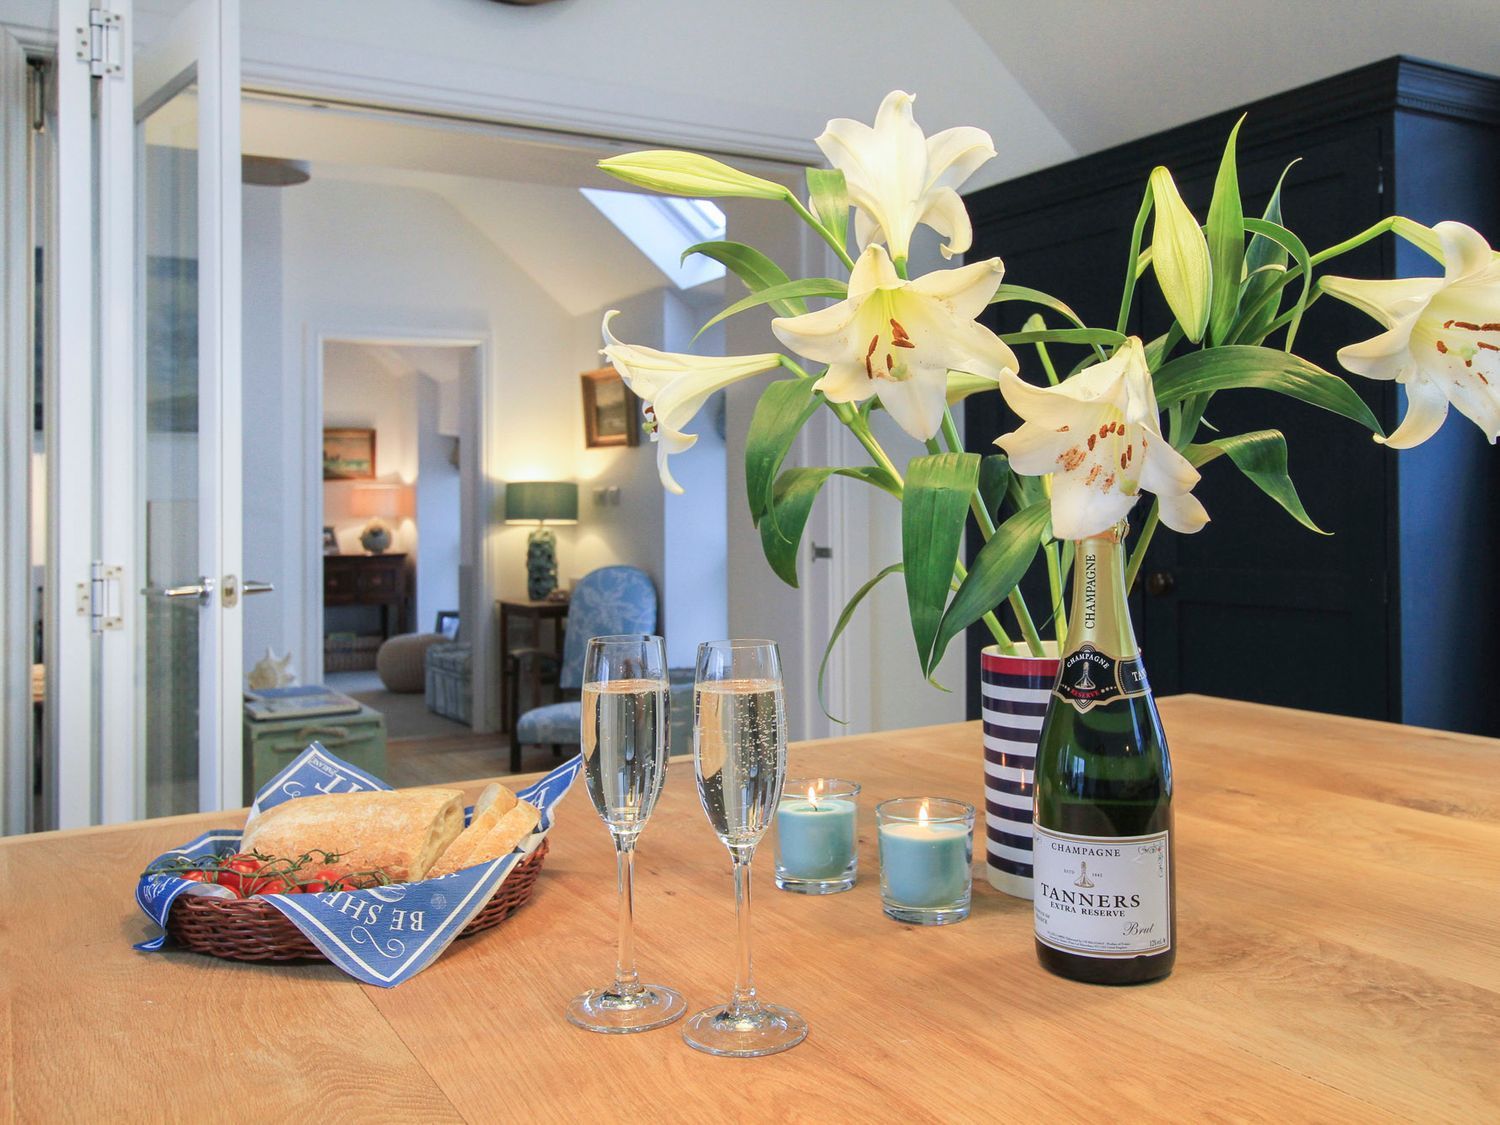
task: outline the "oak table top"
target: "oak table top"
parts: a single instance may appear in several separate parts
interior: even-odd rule
[[[565,1023],[563,1007],[576,992],[606,981],[612,968],[615,892],[610,844],[580,785],[565,799],[534,901],[499,929],[457,942],[427,971],[390,991],[359,985],[328,965],[254,966],[183,953],[137,954],[129,945],[155,932],[131,900],[136,871],[155,854],[240,814],[202,815],[0,841],[0,1109],[9,1119],[418,1121],[791,1120],[1476,1120],[1500,1117],[1500,741],[1188,696],[1161,702],[1177,771],[1178,958],[1171,978],[1135,988],[1086,987],[1044,973],[1032,952],[1030,906],[977,883],[971,919],[945,928],[913,928],[886,920],[879,907],[873,804],[911,792],[980,799],[983,781],[977,723],[795,744],[792,773],[851,777],[864,783],[859,825],[861,879],[853,892],[815,899],[775,891],[769,843],[756,864],[755,965],[762,996],[798,1008],[812,1027],[808,1041],[786,1054],[755,1060],[714,1059],[685,1047],[675,1027],[629,1037],[588,1034]],[[734,923],[729,861],[700,812],[689,765],[677,760],[638,856],[638,951],[643,976],[679,987],[693,1009],[724,997],[732,980]]]

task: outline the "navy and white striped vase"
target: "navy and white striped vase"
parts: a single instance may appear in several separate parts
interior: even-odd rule
[[[981,651],[981,688],[985,778],[986,874],[991,885],[1008,894],[1029,900],[1033,898],[1032,831],[1033,780],[1037,743],[1058,669],[1055,642],[1045,642],[1049,657],[1006,656],[994,645]]]

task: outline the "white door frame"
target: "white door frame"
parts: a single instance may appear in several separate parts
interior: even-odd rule
[[[322,537],[323,515],[322,445],[325,348],[330,343],[354,343],[378,346],[448,347],[472,349],[477,355],[474,392],[478,442],[460,444],[461,473],[472,473],[476,528],[475,572],[470,576],[477,621],[461,623],[472,646],[473,732],[488,733],[498,729],[497,629],[490,608],[495,594],[491,577],[499,572],[496,537],[487,533],[495,502],[495,469],[489,423],[493,406],[492,338],[489,333],[420,328],[392,328],[389,322],[376,326],[334,322],[303,325],[302,461],[298,478],[302,481],[301,558],[301,603],[304,608],[302,636],[304,674],[309,683],[323,679],[323,614]]]

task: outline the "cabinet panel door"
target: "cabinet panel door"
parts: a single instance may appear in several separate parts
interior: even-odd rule
[[[1387,601],[1391,457],[1354,423],[1275,394],[1235,390],[1214,398],[1206,417],[1226,435],[1264,428],[1283,429],[1290,445],[1290,468],[1310,515],[1332,536],[1318,536],[1302,527],[1222,459],[1206,467],[1197,492],[1214,520],[1197,536],[1158,533],[1143,571],[1157,595],[1135,594],[1135,620],[1153,684],[1159,693],[1195,692],[1379,718],[1398,718],[1390,637],[1396,636]],[[998,253],[1007,261],[1006,280],[1051,292],[1071,303],[1090,324],[1114,326],[1129,237],[1147,170],[1143,166],[1140,184],[1012,216],[981,200],[973,257]],[[1283,192],[1285,220],[1316,251],[1373,223],[1383,211],[1378,179],[1388,135],[1375,117],[1319,134],[1241,150],[1246,213],[1258,215],[1286,161],[1302,155]],[[1312,308],[1297,340],[1297,352],[1336,372],[1336,347],[1369,334],[1359,315],[1331,300]],[[966,419],[968,448],[979,449],[1016,423],[996,395],[968,400]],[[1153,281],[1143,281],[1130,329],[1150,339],[1171,321]],[[1206,213],[1216,161],[1173,167],[1186,200],[1200,217]],[[1392,396],[1386,386],[1358,379],[1355,386],[1389,426]],[[1382,267],[1382,248],[1344,259],[1350,272],[1374,276]],[[1003,304],[992,327],[1013,329],[1032,308]],[[1026,589],[1034,612],[1046,604],[1045,585],[1035,574]],[[971,629],[971,683],[977,682],[977,651],[988,637]],[[1034,352],[1021,354],[1024,376],[1039,381]],[[1087,176],[1086,161],[1068,167],[1068,181]],[[1144,503],[1132,518],[1137,527],[1144,517]]]

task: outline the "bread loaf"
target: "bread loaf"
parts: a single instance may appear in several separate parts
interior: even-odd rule
[[[420,880],[463,830],[463,794],[460,790],[441,788],[417,789],[326,794],[293,799],[266,811],[247,828],[240,848],[276,857],[296,857],[317,848],[340,856],[327,866],[340,873],[383,870],[392,882]]]
[[[428,873],[433,877],[449,874],[507,855],[538,826],[540,816],[539,809],[525,801],[516,801],[512,798],[511,807],[501,815],[494,815],[499,805],[492,805],[486,813],[474,817],[469,828],[451,848],[438,859]]]

